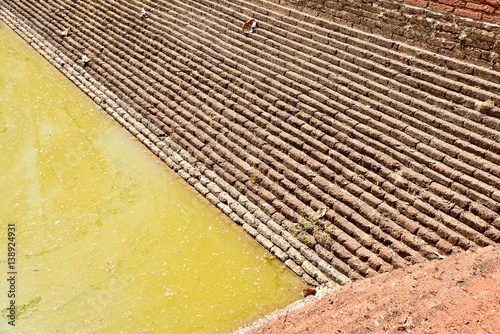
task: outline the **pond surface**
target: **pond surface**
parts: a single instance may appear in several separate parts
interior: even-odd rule
[[[298,299],[303,284],[300,280],[204,199],[110,118],[63,76],[0,21],[0,255],[0,333],[205,333],[226,332]],[[16,297],[17,317],[14,328],[8,324],[8,299],[7,224],[16,224]]]

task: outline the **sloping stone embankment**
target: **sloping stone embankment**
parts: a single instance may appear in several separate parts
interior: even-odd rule
[[[342,283],[468,249],[500,242],[500,73],[469,64],[304,14],[266,1],[213,0],[191,1],[128,1],[6,0],[0,6],[0,18],[14,27],[83,90],[207,198],[310,284],[331,282]],[[241,24],[254,17],[259,25],[253,34],[242,34]]]

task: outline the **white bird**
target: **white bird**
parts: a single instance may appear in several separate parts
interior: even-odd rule
[[[143,8],[142,8],[139,14],[140,18],[143,19],[147,17],[147,14],[145,9]]]
[[[90,57],[89,59],[86,55],[82,55],[81,61],[82,60],[84,66],[88,64],[90,61]]]

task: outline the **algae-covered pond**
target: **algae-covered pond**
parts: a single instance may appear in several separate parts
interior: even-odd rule
[[[63,76],[46,62],[0,21],[0,278],[0,333],[202,333],[227,332],[298,298],[302,282],[278,261],[270,256],[237,226],[231,222],[112,120]],[[15,227],[15,268],[8,268],[8,223]],[[8,297],[10,269],[15,269],[15,298]],[[16,306],[15,328],[9,324],[9,306],[13,299]]]

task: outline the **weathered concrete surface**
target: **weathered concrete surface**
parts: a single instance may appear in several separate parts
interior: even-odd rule
[[[499,73],[313,17],[266,1],[72,1],[56,0],[36,2],[21,0],[2,2],[0,16],[93,99],[203,195],[311,285],[330,282],[340,284],[459,251],[494,244],[500,240],[500,84]],[[252,16],[260,23],[253,35],[242,34],[241,25]]]

